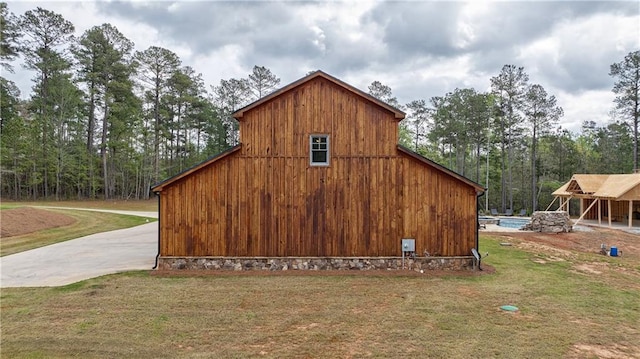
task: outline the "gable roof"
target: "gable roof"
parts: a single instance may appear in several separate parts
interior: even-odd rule
[[[155,193],[161,192],[163,188],[207,166],[212,163],[213,163],[234,153],[240,149],[241,145],[239,144],[215,155],[206,160],[202,162],[159,183],[152,186],[151,191]]]
[[[570,181],[566,183],[562,185],[562,186],[552,193],[555,196],[571,196],[572,194],[572,193],[567,191],[567,187],[569,186],[570,182]]]
[[[402,111],[356,88],[322,71],[318,70],[302,78],[242,108],[233,113],[232,116],[238,120],[241,120],[246,112],[267,102],[274,98],[279,96],[286,92],[303,84],[319,77],[323,78],[343,88],[380,106],[393,113],[395,118],[399,121],[405,118],[406,114]]]
[[[590,174],[574,174],[569,182],[567,187],[567,191],[572,193],[579,194],[591,194],[596,192],[603,184],[607,179],[610,175]]]
[[[575,174],[568,182],[553,192],[553,195],[558,196],[585,195],[593,197],[613,199],[619,199],[636,187],[640,187],[640,174]],[[640,200],[640,196],[632,196],[634,200]]]
[[[455,178],[460,181],[474,188],[478,192],[485,192],[486,188],[479,184],[439,164],[401,145],[397,145],[398,150],[403,153],[439,171],[443,172],[448,175]]]
[[[245,112],[250,110],[290,90],[316,78],[321,77],[337,85],[386,109],[394,114],[395,119],[402,120],[405,116],[404,112],[338,79],[318,70],[278,90],[271,94],[256,101],[233,113],[232,116],[237,119],[241,120]],[[204,161],[151,187],[151,191],[155,193],[161,192],[163,188],[223,158],[228,156],[237,151],[241,148],[241,143]],[[436,163],[401,145],[397,145],[399,152],[403,153],[423,163],[456,179],[472,187],[478,192],[484,192],[486,189],[481,185],[447,168]]]
[[[621,174],[619,175],[610,175],[603,184],[594,194],[594,196],[604,198],[609,198],[616,199],[621,197],[629,191],[635,187],[640,185],[640,174]]]

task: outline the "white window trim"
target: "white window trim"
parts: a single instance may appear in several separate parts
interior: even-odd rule
[[[311,134],[309,137],[309,158],[311,166],[315,166],[326,167],[330,165],[330,138],[329,134]],[[318,137],[326,138],[327,147],[326,151],[327,155],[326,162],[313,162],[313,139]]]

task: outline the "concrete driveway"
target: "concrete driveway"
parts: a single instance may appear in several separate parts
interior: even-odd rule
[[[132,270],[143,270],[150,269],[154,266],[157,253],[158,221],[130,228],[95,234],[7,256],[0,257],[0,287],[19,287],[60,286],[103,275]],[[148,217],[158,217],[156,212],[107,211],[133,215],[138,215]]]

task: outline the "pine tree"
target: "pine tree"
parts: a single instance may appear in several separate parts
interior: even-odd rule
[[[28,11],[20,18],[19,25],[24,36],[19,47],[24,57],[26,67],[36,72],[34,91],[31,102],[31,107],[37,127],[32,128],[35,136],[33,140],[41,145],[39,152],[34,149],[31,155],[34,162],[34,172],[40,172],[31,184],[34,199],[41,195],[47,198],[50,194],[50,177],[52,170],[52,164],[56,162],[53,156],[57,151],[53,147],[56,128],[54,124],[54,110],[60,105],[57,101],[62,99],[54,97],[55,87],[69,80],[68,75],[70,68],[70,63],[63,49],[73,40],[74,27],[72,23],[66,20],[59,14],[39,7],[35,10]]]
[[[543,87],[538,84],[530,86],[525,96],[523,103],[523,110],[526,121],[530,124],[531,138],[531,158],[530,162],[531,170],[531,197],[532,211],[537,211],[537,173],[536,165],[538,160],[537,153],[537,145],[540,136],[548,133],[557,123],[559,119],[563,114],[562,108],[558,106],[555,96],[549,96]]]
[[[2,136],[0,143],[0,183],[2,186],[2,193],[16,200],[20,199],[23,174],[25,169],[26,161],[19,159],[24,159],[27,152],[27,144],[30,142],[26,136],[27,132],[27,126],[24,119],[19,112],[21,105],[19,97],[20,92],[16,85],[12,82],[0,77],[0,132]]]
[[[18,42],[21,36],[18,25],[18,19],[13,14],[8,12],[7,3],[3,2],[0,2],[0,66],[1,66],[8,71],[13,72],[13,69],[9,62],[14,60],[19,55]]]
[[[617,79],[612,90],[616,95],[614,102],[616,106],[616,109],[632,129],[633,135],[633,168],[634,172],[638,172],[639,153],[638,152],[638,128],[640,120],[640,51],[634,51],[626,55],[622,62],[611,64],[609,75]]]
[[[153,165],[152,182],[158,182],[161,177],[161,144],[164,143],[167,136],[167,129],[168,117],[166,104],[163,101],[164,96],[169,90],[169,81],[180,66],[181,62],[178,56],[173,52],[167,49],[155,46],[152,46],[141,52],[136,52],[135,58],[139,66],[138,74],[141,84],[145,90],[144,95],[144,101],[148,112],[146,117],[151,123],[153,142],[152,157],[153,155]]]
[[[513,149],[521,130],[520,126],[521,120],[520,110],[522,103],[528,84],[529,76],[524,72],[524,68],[513,65],[504,65],[500,73],[491,79],[491,89],[495,99],[497,108],[497,115],[495,119],[495,134],[500,145],[501,155],[501,210],[505,211],[507,203],[507,196],[508,194],[509,209],[513,209],[513,170],[512,172]]]
[[[235,145],[239,142],[238,125],[237,121],[230,115],[250,102],[251,93],[250,82],[246,79],[231,79],[227,80],[221,80],[220,85],[212,88],[214,95],[215,103],[219,111],[228,135],[226,141],[229,146]]]
[[[270,70],[263,66],[254,65],[252,72],[249,76],[249,86],[251,89],[256,100],[261,98],[267,95],[275,90],[280,83],[281,80],[270,71]]]

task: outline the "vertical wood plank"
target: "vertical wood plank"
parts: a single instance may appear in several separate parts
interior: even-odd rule
[[[288,91],[258,107],[246,112],[240,124],[242,144],[241,151],[213,163],[165,188],[161,195],[161,255],[278,256],[399,256],[399,240],[404,237],[415,237],[420,256],[425,249],[434,254],[467,255],[475,239],[475,192],[467,185],[417,160],[397,152],[398,124],[391,113],[358,95],[322,78],[318,78]],[[309,140],[310,133],[329,133],[331,140],[331,166],[327,168],[309,167]],[[619,216],[627,210],[615,202],[609,210],[609,217]]]

